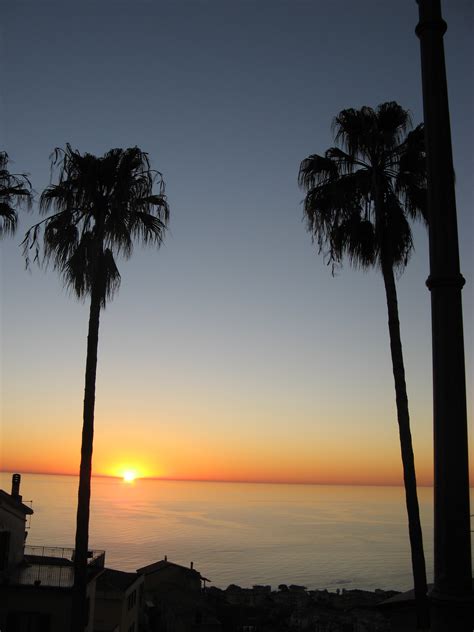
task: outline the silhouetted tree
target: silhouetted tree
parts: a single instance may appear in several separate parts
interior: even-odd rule
[[[0,238],[6,235],[14,235],[17,225],[17,208],[23,205],[30,209],[32,198],[32,189],[31,184],[26,174],[13,174],[8,171],[9,155],[5,152],[0,152]]]
[[[78,499],[74,563],[75,577],[72,622],[72,631],[82,631],[85,626],[88,540],[96,374],[100,310],[119,288],[120,276],[114,257],[118,254],[131,257],[134,239],[161,246],[169,216],[169,209],[164,192],[164,184],[160,172],[151,170],[148,155],[136,147],[127,149],[112,149],[101,157],[73,150],[68,143],[65,150],[57,148],[52,157],[52,165],[59,168],[58,184],[52,184],[42,192],[39,209],[46,214],[52,207],[56,212],[29,230],[23,243],[27,262],[32,248],[36,259],[40,258],[40,236],[43,235],[43,255],[46,262],[50,260],[61,275],[66,286],[70,287],[78,298],[90,297],[90,309],[87,346],[80,473]],[[159,192],[154,195],[152,186],[158,181]]]
[[[361,268],[378,267],[382,272],[386,295],[391,352],[409,528],[412,562],[419,626],[427,628],[428,620],[426,574],[417,494],[414,458],[412,444],[394,271],[401,273],[406,265],[413,249],[412,235],[409,219],[426,219],[426,166],[423,125],[419,125],[410,133],[411,122],[408,112],[395,102],[380,104],[376,110],[369,107],[342,110],[334,120],[333,129],[337,146],[329,148],[324,155],[312,155],[301,162],[299,173],[299,185],[307,191],[304,202],[304,208],[308,231],[333,266],[341,265],[346,256],[352,266]]]

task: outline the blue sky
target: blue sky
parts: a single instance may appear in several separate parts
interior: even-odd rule
[[[341,109],[396,100],[411,112],[415,124],[421,121],[422,111],[416,1],[394,4],[371,1],[179,1],[19,2],[4,7],[1,31],[1,139],[13,162],[12,171],[27,171],[38,194],[49,182],[49,153],[68,142],[80,150],[100,154],[112,147],[138,146],[149,153],[152,165],[163,172],[172,215],[169,234],[160,252],[137,248],[132,259],[121,264],[122,288],[102,318],[98,384],[96,449],[104,460],[108,438],[118,427],[134,428],[134,453],[156,441],[157,461],[167,463],[164,474],[180,475],[169,454],[182,449],[187,459],[213,458],[224,467],[239,451],[249,472],[265,462],[272,472],[301,460],[301,478],[313,476],[311,462],[346,437],[340,459],[353,451],[361,468],[371,446],[371,473],[399,460],[384,292],[380,275],[343,268],[334,279],[305,230],[297,178],[299,161],[332,145],[331,120]],[[18,243],[37,215],[23,215],[16,238],[2,242],[3,433],[11,448],[39,432],[38,421],[56,448],[61,442],[78,449],[88,308],[67,296],[53,270],[25,272]],[[472,173],[472,46],[473,3],[460,0],[443,5],[448,31],[445,39],[456,177],[462,270],[467,279],[464,296],[468,384],[472,383],[473,336]],[[415,228],[416,252],[399,283],[400,313],[415,447],[427,472],[431,447],[431,366],[427,239],[423,227]]]

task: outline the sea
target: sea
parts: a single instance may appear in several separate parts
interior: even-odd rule
[[[187,567],[191,564],[214,586],[224,588],[230,584],[248,587],[258,584],[270,585],[275,589],[281,584],[297,584],[312,589],[384,589],[407,590],[412,586],[407,522],[403,487],[301,485],[171,481],[143,479],[129,483],[117,478],[93,477],[89,544],[91,549],[106,551],[106,567],[131,571],[164,558]],[[74,547],[78,477],[24,473],[21,482],[21,495],[34,511],[28,525],[27,544],[37,546]],[[418,488],[428,577],[432,582],[433,568],[433,488]],[[10,493],[11,474],[0,472],[0,487]]]

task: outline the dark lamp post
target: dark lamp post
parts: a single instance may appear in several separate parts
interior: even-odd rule
[[[466,394],[461,291],[465,281],[460,272],[453,165],[443,39],[447,27],[441,15],[440,0],[417,0],[419,7],[419,22],[415,30],[420,40],[424,114],[427,158],[430,268],[427,285],[431,293],[432,325],[434,431],[434,543],[435,582],[432,594],[432,632],[472,632],[472,586]]]

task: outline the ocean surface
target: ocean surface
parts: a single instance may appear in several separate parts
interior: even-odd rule
[[[403,487],[383,487],[253,484],[139,480],[129,483],[114,478],[93,478],[89,548],[105,550],[107,567],[130,571],[166,557],[171,561],[188,566],[192,560],[196,569],[216,586],[223,588],[232,583],[247,587],[257,584],[299,584],[311,589],[322,588],[407,589],[411,587],[410,559]],[[68,476],[22,474],[21,490],[24,501],[31,501],[34,512],[29,526],[27,544],[34,545],[74,547],[77,477]],[[419,494],[428,576],[432,581],[433,565],[433,504],[431,488],[419,488]],[[10,493],[11,474],[0,473],[0,487]]]

